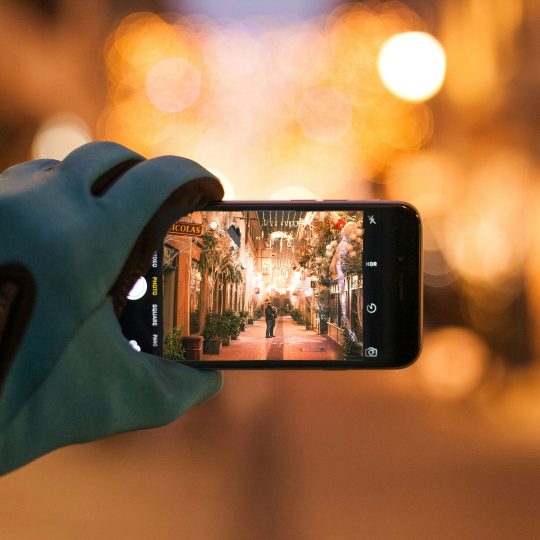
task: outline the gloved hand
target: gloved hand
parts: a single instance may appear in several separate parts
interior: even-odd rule
[[[54,160],[36,160],[8,168],[0,178],[0,473],[6,473],[56,448],[69,444],[93,440],[110,434],[169,423],[191,407],[219,391],[221,384],[220,373],[195,369],[167,360],[133,350],[122,334],[117,318],[136,279],[148,269],[153,249],[157,248],[167,229],[177,218],[222,197],[223,190],[216,178],[197,163],[183,158],[168,156],[148,160],[116,143],[89,143],[73,152],[61,162]]]

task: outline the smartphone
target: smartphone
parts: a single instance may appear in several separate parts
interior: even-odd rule
[[[422,321],[422,266],[421,221],[418,211],[408,203],[383,201],[249,201],[220,202],[180,218],[169,230],[160,249],[154,253],[148,274],[140,278],[131,291],[121,321],[123,332],[134,348],[203,368],[224,369],[275,369],[284,368],[353,369],[405,367],[413,362],[420,352]]]

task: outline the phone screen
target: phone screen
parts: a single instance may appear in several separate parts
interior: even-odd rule
[[[381,203],[235,203],[222,203],[180,218],[169,230],[163,241],[163,248],[154,254],[149,272],[138,281],[130,293],[122,324],[126,336],[135,348],[174,359],[217,367],[394,367],[410,363],[419,351],[420,315],[420,223],[417,213],[409,205]]]

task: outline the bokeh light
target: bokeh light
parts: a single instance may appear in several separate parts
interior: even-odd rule
[[[442,152],[424,151],[397,159],[389,170],[386,180],[386,186],[390,199],[409,201],[419,209],[423,218],[427,219],[444,216],[460,204],[461,192],[463,177],[459,169],[450,157]]]
[[[381,78],[387,88],[398,97],[410,101],[424,101],[430,98],[438,92],[443,83],[446,69],[446,57],[443,47],[433,36],[424,32],[405,32],[393,36],[385,42],[380,52],[378,60],[378,67]]]
[[[224,190],[224,195],[223,200],[234,200],[236,197],[234,185],[230,178],[228,177],[222,172],[216,169],[208,168],[209,171],[217,177],[220,181]]]
[[[455,203],[448,215],[446,226],[447,241],[444,246],[445,252],[450,262],[468,281],[476,283],[488,283],[494,286],[505,286],[505,282],[514,278],[523,270],[530,242],[530,217],[527,211],[529,198],[534,183],[534,170],[528,159],[519,151],[500,150],[496,155],[476,169],[469,171],[466,185],[461,188],[459,204]]]
[[[299,185],[288,185],[278,189],[272,193],[269,198],[272,200],[315,200],[318,198],[312,190],[305,186]]]
[[[331,87],[319,87],[307,91],[303,96],[298,106],[297,117],[303,132],[309,137],[317,141],[332,141],[340,138],[344,136],[350,128],[352,121],[352,108],[350,102],[342,93]]]
[[[36,134],[32,146],[32,155],[34,159],[46,158],[62,160],[65,157],[73,150],[84,144],[89,143],[92,139],[89,127],[80,117],[72,114],[60,114],[52,117],[47,120],[41,125]]]
[[[245,31],[233,29],[226,29],[224,30],[210,33],[207,38],[204,44],[204,51],[205,61],[208,67],[212,70],[220,73],[221,77],[231,77],[232,81],[236,77],[248,76],[260,68],[263,52],[261,44],[258,40],[252,37]]]
[[[281,47],[278,57],[279,66],[286,77],[291,81],[303,86],[311,86],[323,83],[329,75],[330,58],[328,42],[322,34],[317,32],[309,31],[295,33],[287,37]]]
[[[189,157],[222,171],[234,182],[235,190],[253,198],[268,196],[268,185],[301,184],[308,178],[317,192],[349,186],[352,179],[363,179],[353,189],[356,196],[370,197],[368,179],[378,178],[397,155],[420,148],[430,140],[433,129],[432,113],[426,105],[407,103],[390,94],[381,82],[377,69],[378,53],[385,40],[399,32],[423,29],[422,20],[410,9],[396,1],[390,6],[341,5],[328,14],[300,23],[278,24],[268,18],[230,24],[200,16],[187,16],[174,20],[145,12],[129,14],[108,38],[106,56],[110,84],[109,101],[98,124],[98,136],[119,141],[145,155],[168,153]],[[293,177],[284,178],[285,171],[293,171]]]
[[[173,57],[158,61],[149,71],[145,83],[146,92],[151,103],[159,109],[168,112],[178,112],[183,110],[192,105],[197,99],[199,95],[201,86],[200,75],[196,68],[184,59],[179,57]]]
[[[431,332],[425,337],[421,359],[418,365],[423,386],[431,395],[444,399],[455,399],[462,398],[470,394],[479,386],[489,365],[489,351],[486,345],[479,336],[467,328],[455,327],[448,327]]]

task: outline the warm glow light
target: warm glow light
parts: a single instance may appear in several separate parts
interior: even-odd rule
[[[238,76],[238,77],[251,75],[259,66],[261,59],[261,44],[254,38],[245,32],[233,29],[227,29],[210,35],[207,39],[205,45],[204,50],[206,62],[213,67],[218,69],[224,74],[231,77]]]
[[[474,171],[470,171],[459,203],[450,214],[446,222],[444,251],[448,261],[470,282],[486,282],[497,288],[501,287],[506,288],[505,282],[513,279],[522,272],[529,253],[530,231],[528,210],[534,181],[531,165],[519,152],[500,151],[478,169]]]
[[[328,76],[329,54],[328,46],[327,42],[321,34],[314,32],[296,32],[287,37],[280,50],[278,58],[280,68],[286,77],[293,82],[305,86],[319,84]]]
[[[215,221],[211,221],[210,223],[210,227],[212,230],[216,230],[218,226],[218,223]]]
[[[298,105],[297,114],[297,118],[302,130],[308,137],[318,141],[326,142],[335,140],[341,138],[347,133],[351,126],[352,120],[352,107],[350,102],[346,96],[334,88],[328,87],[320,87],[311,89],[306,92]]]
[[[62,114],[51,118],[42,125],[35,136],[32,146],[32,154],[34,159],[48,158],[62,160],[73,150],[84,144],[89,143],[92,139],[89,129],[82,119],[77,116],[69,114]]]
[[[178,57],[172,57],[158,61],[150,70],[146,78],[145,87],[147,95],[151,103],[157,108],[166,112],[179,112],[191,106],[198,98],[200,93],[201,81],[199,72],[194,66],[182,58]]]
[[[444,80],[446,68],[446,56],[442,45],[432,36],[424,32],[405,32],[393,36],[386,41],[380,51],[378,61],[378,70],[384,84],[393,94],[407,101],[424,101],[436,94],[441,87]]]
[[[418,364],[422,380],[427,391],[436,396],[448,399],[456,399],[464,397],[477,388],[488,366],[489,354],[488,348],[479,336],[466,328],[447,327],[426,335],[424,342],[422,354]]]
[[[233,182],[223,173],[216,169],[207,167],[208,170],[218,178],[222,185],[224,190],[224,195],[223,200],[235,200],[235,191]]]
[[[447,246],[446,252],[450,261],[460,272],[463,276],[472,281],[486,281],[494,284],[501,282],[510,277],[520,268],[520,258],[513,255],[520,243],[506,230],[506,222],[500,219],[500,216],[487,216],[477,215],[470,217],[467,221],[449,222],[447,236],[452,239]]]
[[[317,198],[315,194],[308,188],[304,186],[300,185],[291,185],[289,186],[285,186],[273,192],[270,197],[271,200],[316,200]]]
[[[225,199],[233,199],[241,192],[243,198],[266,198],[272,190],[276,199],[339,197],[367,198],[371,195],[367,179],[380,178],[398,152],[417,150],[429,140],[433,130],[433,118],[428,106],[412,105],[390,94],[381,83],[377,71],[377,56],[385,39],[407,29],[423,29],[420,18],[405,6],[389,3],[388,9],[380,10],[346,4],[326,15],[298,24],[277,24],[271,19],[259,21],[256,33],[245,23],[231,24],[199,16],[176,19],[149,13],[134,13],[125,18],[110,36],[106,53],[109,82],[108,103],[97,125],[97,137],[118,141],[149,157],[166,154],[184,156],[214,167],[225,188]]]
[[[419,153],[407,155],[396,161],[390,170],[386,178],[387,182],[386,186],[389,197],[398,200],[406,200],[416,206],[420,211],[424,219],[444,216],[459,205],[460,191],[463,187],[463,175],[450,157],[442,152],[428,151]]]

